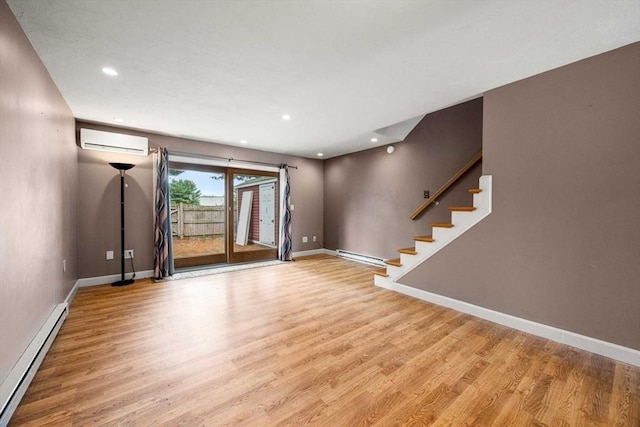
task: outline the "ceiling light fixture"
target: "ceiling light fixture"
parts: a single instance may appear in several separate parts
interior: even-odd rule
[[[324,154],[322,152],[318,152],[320,153],[317,153],[318,158],[319,157],[323,157]]]
[[[283,120],[288,121],[292,118],[291,117],[289,114],[283,114],[282,117]]]
[[[118,72],[113,68],[109,67],[103,67],[102,70],[102,72],[110,76],[118,76]]]
[[[247,144],[247,140],[244,139],[239,142],[242,144]]]
[[[375,138],[371,138],[370,141],[374,143],[379,141],[378,140],[378,139],[374,137]]]
[[[123,119],[118,117],[114,117],[113,120],[115,122],[119,123],[123,123],[124,121]]]

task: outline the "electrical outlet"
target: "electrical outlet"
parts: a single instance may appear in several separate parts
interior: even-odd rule
[[[293,211],[294,211],[295,207],[292,203],[290,206],[290,210]]]
[[[106,259],[109,260],[113,260],[114,258],[114,251],[112,250],[108,251],[106,251]]]
[[[134,258],[134,251],[132,250],[125,250],[125,254],[124,258],[127,259]]]
[[[305,243],[309,242],[308,241],[308,237],[307,236],[303,236],[302,238],[302,242]]]
[[[313,236],[312,240],[313,242],[317,242],[317,236]]]

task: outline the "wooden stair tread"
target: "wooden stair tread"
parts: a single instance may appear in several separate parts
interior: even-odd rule
[[[408,247],[410,248],[406,248],[398,249],[398,252],[401,253],[412,255],[417,255],[417,252],[414,247]]]
[[[468,191],[473,194],[478,194],[482,192],[482,189],[478,188],[473,188],[475,189],[469,189]]]
[[[384,277],[388,277],[388,275],[385,267],[380,269],[376,270],[373,272],[376,276],[377,275]]]
[[[431,228],[432,227],[445,228],[452,228],[454,224],[450,223],[439,223],[433,222],[435,223],[430,223]]]
[[[453,212],[471,212],[476,210],[476,208],[472,206],[457,206],[453,207],[449,207],[448,209]]]
[[[431,243],[435,241],[432,236],[433,235],[430,235],[426,236],[415,236],[414,239],[416,241]]]
[[[400,259],[401,258],[396,258],[398,259],[394,259],[386,260],[385,262],[386,264],[398,267],[401,267],[402,265]]]

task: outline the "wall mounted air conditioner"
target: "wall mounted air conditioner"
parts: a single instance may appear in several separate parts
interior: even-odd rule
[[[100,131],[91,129],[80,128],[80,146],[84,149],[123,153],[147,156],[149,151],[148,144],[148,138],[129,135],[111,132]]]

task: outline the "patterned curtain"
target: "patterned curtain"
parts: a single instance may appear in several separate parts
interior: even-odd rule
[[[281,203],[280,216],[280,243],[278,253],[279,259],[282,261],[293,261],[291,227],[290,193],[290,185],[288,169],[287,165],[281,165],[280,172],[280,199]]]
[[[168,173],[169,165],[167,149],[159,147],[155,158],[157,171],[156,180],[155,205],[155,240],[154,263],[154,275],[156,279],[161,279],[173,274],[173,266],[171,260],[171,224],[169,200],[169,184]]]

